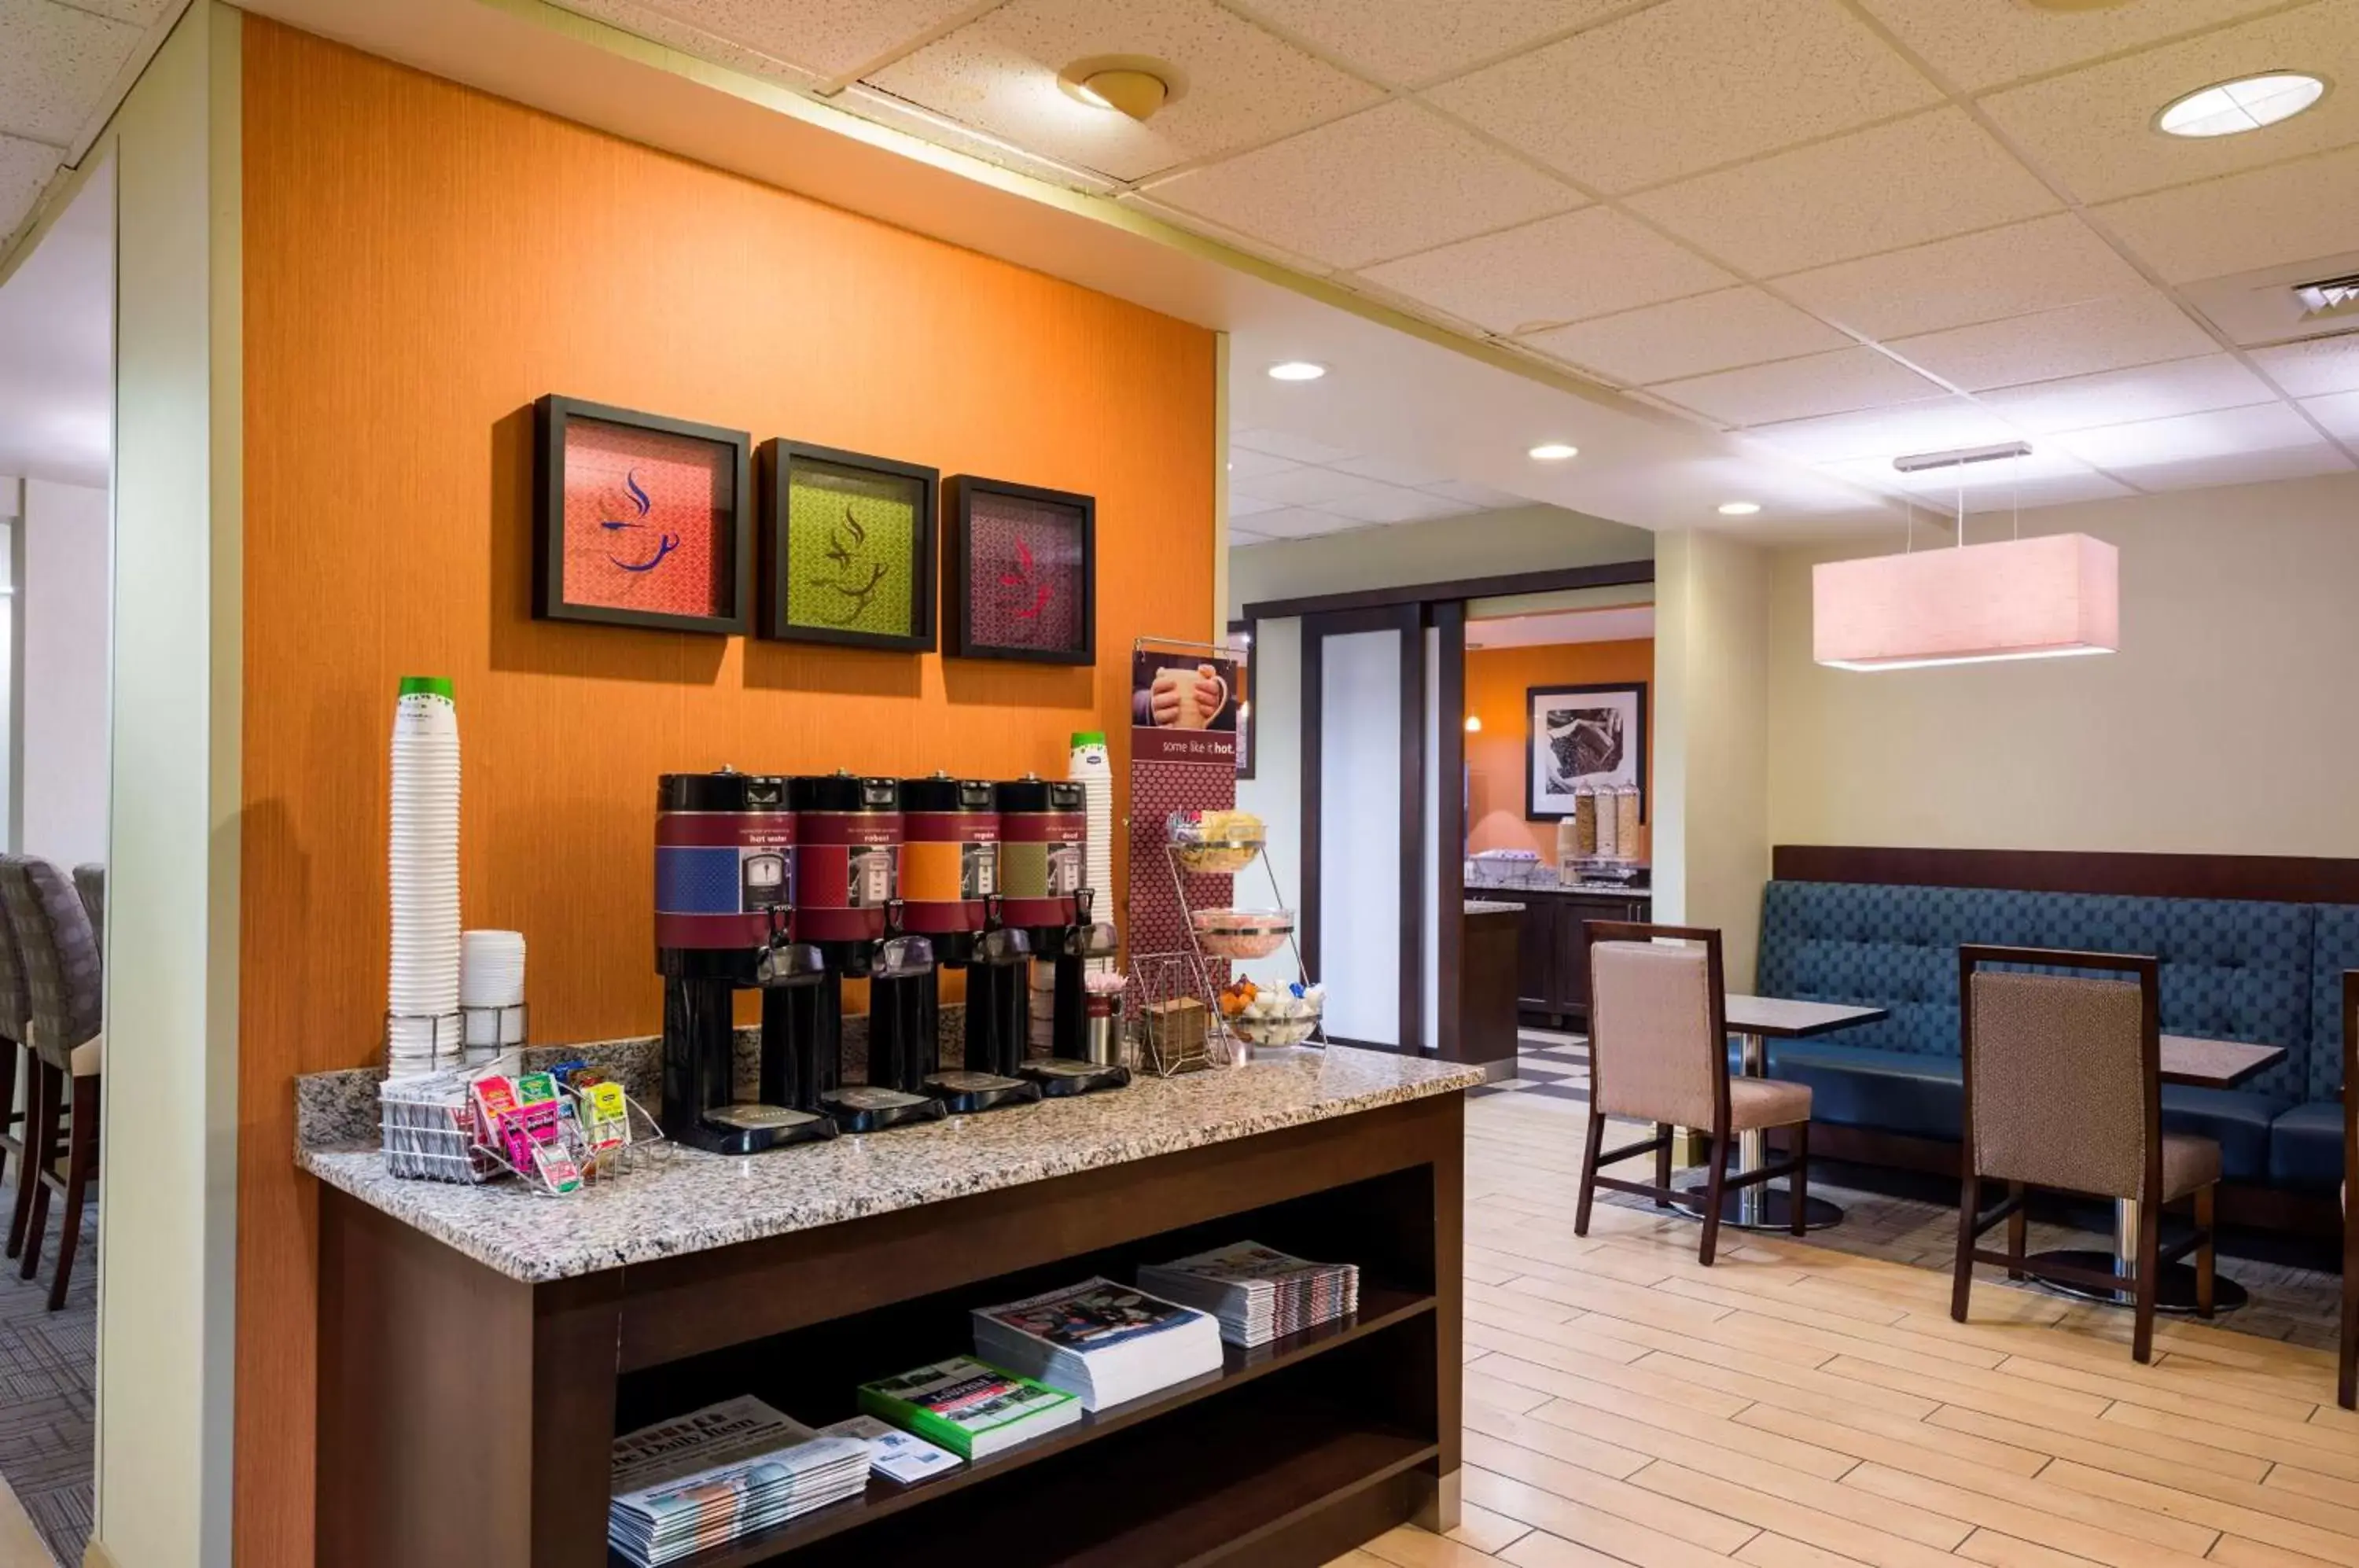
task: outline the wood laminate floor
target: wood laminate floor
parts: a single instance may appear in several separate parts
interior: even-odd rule
[[[1447,1539],[1403,1528],[1337,1561],[1335,1568],[1954,1568],[1962,1562],[2007,1568],[2359,1565],[2359,1418],[2335,1408],[2331,1353],[2178,1319],[2159,1321],[2152,1366],[2130,1361],[2128,1312],[2078,1304],[1980,1275],[1967,1324],[1949,1320],[1947,1274],[1792,1239],[1723,1230],[1720,1262],[1699,1267],[1694,1224],[1654,1210],[1598,1204],[1588,1238],[1571,1234],[1585,1106],[1506,1093],[1468,1105],[1463,1524]]]

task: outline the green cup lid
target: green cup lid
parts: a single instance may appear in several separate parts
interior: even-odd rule
[[[454,700],[454,691],[452,680],[444,677],[406,676],[399,680],[398,695],[403,696],[417,694],[439,696],[448,700]]]
[[[1107,742],[1106,735],[1103,732],[1074,732],[1071,735],[1070,744],[1076,747],[1091,745],[1104,746]]]

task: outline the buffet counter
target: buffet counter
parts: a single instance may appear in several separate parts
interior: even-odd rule
[[[867,1494],[685,1561],[695,1565],[915,1561],[953,1540],[965,1564],[1320,1563],[1404,1519],[1453,1523],[1458,1462],[1462,1094],[1479,1069],[1340,1047],[1071,1098],[734,1160],[683,1150],[571,1196],[391,1179],[375,1149],[350,1146],[354,1119],[310,1115],[298,1162],[321,1180],[319,1557],[352,1568],[398,1563],[595,1568],[605,1555],[609,1451],[616,1433],[748,1391],[815,1425],[848,1414],[860,1379],[964,1347],[971,1307],[1244,1238],[1359,1265],[1364,1280],[1358,1315],[1230,1358],[1223,1374],[1093,1413],[1077,1427],[911,1487],[875,1480]]]

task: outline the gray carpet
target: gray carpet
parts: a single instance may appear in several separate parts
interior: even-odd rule
[[[95,1317],[98,1276],[95,1203],[86,1209],[84,1229],[66,1305],[55,1314],[46,1311],[46,1298],[54,1272],[60,1202],[54,1193],[37,1279],[19,1279],[16,1259],[0,1268],[0,1473],[60,1563],[79,1563],[92,1530],[93,1507]],[[13,1179],[0,1200],[0,1233],[15,1203]]]

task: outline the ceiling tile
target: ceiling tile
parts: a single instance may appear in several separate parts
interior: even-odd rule
[[[2180,462],[2227,457],[2261,451],[2303,448],[2321,444],[2317,431],[2296,409],[2280,402],[2255,407],[2188,415],[2079,431],[2055,438],[2058,444],[2093,464],[2136,479],[2139,469]]]
[[[1738,288],[1637,310],[1533,335],[1526,341],[1531,346],[1599,374],[1627,383],[1651,383],[1840,348],[1849,341],[1835,330],[1756,289]]]
[[[1228,515],[1233,518],[1279,509],[1285,503],[1252,495],[1232,489],[1228,498]]]
[[[1321,506],[1339,500],[1379,495],[1397,487],[1323,467],[1300,467],[1283,474],[1268,475],[1241,488],[1257,498],[1292,506]]]
[[[1349,450],[1268,428],[1234,429],[1231,434],[1232,446],[1302,463],[1327,463],[1353,455]]]
[[[1136,179],[1278,136],[1375,101],[1378,91],[1206,0],[1012,0],[870,75],[871,84],[1041,154],[1124,179]],[[1189,78],[1188,91],[1147,123],[1079,103],[1060,88],[1055,73],[1077,59],[1113,53],[1145,54],[1169,61]]]
[[[2242,135],[2199,138],[2168,136],[2154,129],[2154,119],[2169,103],[2193,90],[2237,77],[2292,67],[2345,84],[2359,79],[2359,0],[2315,0],[2278,14],[2000,93],[1983,101],[1984,110],[2031,158],[2085,201],[2094,202],[2231,173],[2359,141],[2359,93],[2333,93],[2305,113],[2267,129]]]
[[[1729,275],[1618,212],[1593,207],[1364,269],[1370,280],[1498,332],[1516,333],[1709,290],[1734,282]]]
[[[1285,472],[1299,465],[1294,462],[1238,445],[1234,435],[1226,466],[1233,484],[1245,484],[1258,477]]]
[[[1365,456],[1340,459],[1329,465],[1342,472],[1397,485],[1420,487],[1448,483],[1448,474],[1426,465],[1392,457]]]
[[[1629,8],[1633,0],[1451,0],[1444,5],[1427,0],[1245,0],[1240,7],[1303,38],[1356,70],[1397,85],[1414,85],[1452,74],[1529,43]]]
[[[1354,267],[1577,207],[1585,201],[1566,186],[1409,101],[1397,101],[1157,184],[1151,188],[1155,199],[1338,267]]]
[[[1322,509],[1360,522],[1387,525],[1427,520],[1462,515],[1471,508],[1426,492],[1391,487],[1386,491],[1327,502]]]
[[[2359,441],[2359,390],[2303,400],[2302,408],[2332,435],[2344,441]]]
[[[1668,0],[1662,4],[1444,84],[1428,94],[1433,103],[1597,189],[1621,192],[1764,153],[1934,103],[1938,91],[1833,0]]]
[[[2035,434],[2051,434],[2277,401],[2276,392],[2244,365],[2227,354],[2212,354],[2131,369],[2067,378],[1985,393],[1981,401],[2012,422]]]
[[[38,196],[60,167],[60,148],[0,134],[0,235],[13,233],[31,208]]]
[[[1453,481],[1422,487],[1427,492],[1476,509],[1503,509],[1521,507],[1534,504],[1527,497],[1465,482]]]
[[[2039,181],[1959,109],[1943,108],[1646,193],[1632,199],[1633,207],[1707,252],[1760,277],[1769,277],[2024,219],[2058,209],[2060,203]]]
[[[2359,390],[2359,333],[2350,333],[2252,350],[2253,360],[2288,393],[2298,397]]]
[[[2158,290],[2145,292],[2000,321],[1895,340],[1887,346],[1920,367],[1970,392],[2196,355],[2215,347],[2212,338]]]
[[[141,28],[46,0],[0,0],[0,134],[68,146],[102,106],[108,89],[142,40]]]
[[[1953,515],[1962,498],[1969,513],[2114,497],[2130,493],[2126,488],[2063,452],[2048,452],[2022,459],[1966,465],[1913,474],[1900,474],[1885,459],[1868,459],[1825,464],[1825,471],[1903,498],[1921,514]]]
[[[1930,66],[1963,89],[1977,90],[2088,61],[2272,8],[2285,0],[2171,0],[2093,10],[2035,9],[2016,0],[1862,0],[1868,10]]]
[[[1158,201],[1135,189],[1122,191],[1114,199],[1124,205],[1141,211],[1183,232],[1226,245],[1245,254],[1273,261],[1288,269],[1316,277],[1331,276],[1337,270],[1324,261],[1288,250],[1256,236]]]
[[[1249,531],[1233,524],[1226,534],[1232,548],[1244,547],[1270,542],[1272,537]]]
[[[897,97],[855,82],[828,100],[835,106],[862,118],[904,132],[928,143],[1055,185],[1104,195],[1122,190],[1120,183],[1095,172],[1041,158],[973,130]],[[780,68],[776,75],[792,68]]]
[[[2287,447],[2234,452],[2206,458],[2160,463],[2126,472],[2125,476],[2142,489],[2153,491],[2252,484],[2350,472],[2354,464],[2333,445],[2322,441],[2307,446]]]
[[[1745,440],[1761,441],[1796,460],[1816,463],[1859,458],[1890,459],[1907,454],[1949,451],[2002,443],[2018,438],[2021,432],[1971,399],[1946,395],[1877,409],[1760,425],[1745,432]]]
[[[1256,531],[1274,539],[1301,539],[1344,531],[1368,526],[1325,511],[1308,508],[1289,508],[1256,515],[1252,525]]]
[[[1941,389],[1915,372],[1872,349],[1861,347],[1664,384],[1654,388],[1658,395],[1730,425],[1744,426],[1881,407],[1930,397]]]
[[[2077,216],[2058,214],[1780,278],[1776,287],[1817,314],[1864,335],[1881,339],[2003,318],[2134,291],[2143,285],[2139,274]]]
[[[72,0],[76,8],[86,10],[113,20],[144,27],[158,22],[168,13],[177,9],[174,0]]]
[[[827,81],[829,71],[788,61],[771,50],[777,40],[767,37],[777,29],[746,28],[747,18],[731,15],[745,6],[681,0],[660,8],[646,0],[551,0],[561,9],[603,22],[629,34],[674,49],[696,58],[801,88]],[[724,26],[765,38],[765,44],[756,44],[719,29]],[[875,57],[873,53],[850,63],[856,65]],[[712,18],[700,24],[694,17]]]
[[[2097,220],[2109,227],[2169,281],[2183,282],[2256,270],[2359,249],[2359,147],[2348,149],[2114,202],[2093,210]]]

